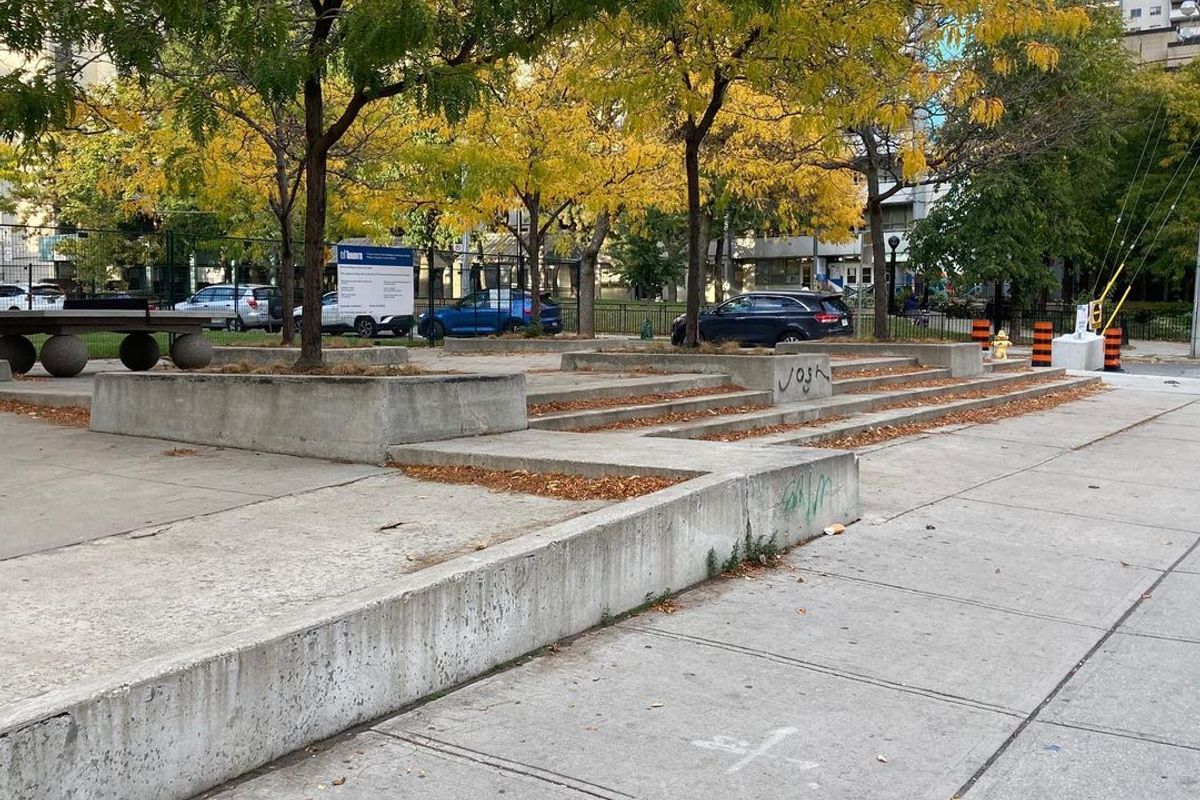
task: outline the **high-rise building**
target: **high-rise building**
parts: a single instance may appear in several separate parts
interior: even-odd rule
[[[1125,44],[1143,63],[1161,65],[1169,69],[1181,67],[1200,55],[1200,4],[1195,0],[1119,0],[1118,4],[1125,29]]]

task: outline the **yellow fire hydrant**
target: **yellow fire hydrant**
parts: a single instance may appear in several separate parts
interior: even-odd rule
[[[1011,344],[1011,342],[1005,331],[1002,328],[996,335],[992,343],[993,358],[996,360],[1007,360],[1007,351]]]

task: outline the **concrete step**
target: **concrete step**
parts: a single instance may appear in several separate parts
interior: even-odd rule
[[[957,400],[922,407],[888,409],[876,412],[858,415],[853,418],[802,430],[783,432],[745,440],[762,445],[781,445],[810,446],[831,440],[862,433],[875,428],[933,421],[953,413],[991,408],[1020,400],[1036,398],[1062,391],[1101,383],[1101,377],[1066,377],[1054,382],[1022,387],[1018,384],[1005,393],[989,397]]]
[[[831,367],[832,377],[836,378],[848,372],[856,372],[861,370],[915,367],[919,365],[917,358],[895,357],[864,357],[860,358],[831,360]]]
[[[530,429],[563,431],[584,429],[638,419],[649,419],[669,414],[705,411],[727,407],[755,405],[769,405],[772,401],[772,393],[768,391],[739,391],[679,399],[643,405],[632,405],[598,409],[572,411],[530,418],[529,425]]]
[[[527,403],[538,404],[618,397],[630,397],[649,394],[661,394],[694,389],[719,387],[729,385],[731,381],[727,376],[707,374],[683,375],[632,375],[614,374],[601,377],[593,373],[566,372],[553,375],[532,375],[528,377]]]
[[[833,383],[834,395],[848,394],[863,390],[872,389],[884,390],[889,388],[902,386],[911,383],[945,379],[952,377],[950,369],[928,369],[909,373],[885,374],[857,378],[835,379]]]
[[[1027,358],[1010,358],[1003,361],[998,361],[994,360],[985,362],[984,367],[985,372],[993,372],[1018,371],[1032,367],[1031,359]]]
[[[895,402],[939,397],[959,392],[983,390],[1006,390],[1039,378],[1065,376],[1064,369],[1043,369],[1030,372],[1011,372],[966,379],[958,383],[937,387],[906,388],[902,387],[858,394],[844,394],[808,402],[784,405],[749,413],[709,420],[701,420],[647,429],[645,435],[690,439],[701,438],[715,434],[749,430],[753,428],[805,422],[833,416],[846,416],[869,413],[882,406]]]

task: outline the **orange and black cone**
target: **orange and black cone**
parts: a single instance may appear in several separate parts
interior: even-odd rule
[[[1104,363],[1104,371],[1117,372],[1121,372],[1120,355],[1122,336],[1122,328],[1110,328],[1105,331],[1104,338],[1104,346],[1105,350]]]
[[[988,351],[990,347],[990,322],[987,320],[972,320],[972,341],[978,343],[983,351]]]
[[[1052,367],[1052,356],[1053,322],[1034,322],[1034,339],[1031,363],[1033,367]]]

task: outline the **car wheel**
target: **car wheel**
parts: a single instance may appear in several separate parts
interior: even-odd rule
[[[446,330],[444,324],[439,320],[434,320],[421,323],[418,327],[418,332],[421,337],[426,338],[432,337],[436,341],[444,338],[446,334]]]
[[[363,316],[356,319],[354,329],[357,335],[361,338],[367,339],[372,338],[377,334],[377,326],[374,320],[370,317]]]
[[[801,342],[806,340],[807,338],[803,333],[793,330],[789,330],[781,334],[776,343],[779,344]]]
[[[233,332],[242,332],[245,330],[245,326],[244,322],[240,316],[236,316],[226,321],[226,330]]]
[[[509,320],[504,326],[503,331],[506,333],[514,333],[520,331],[524,326],[516,320]]]

